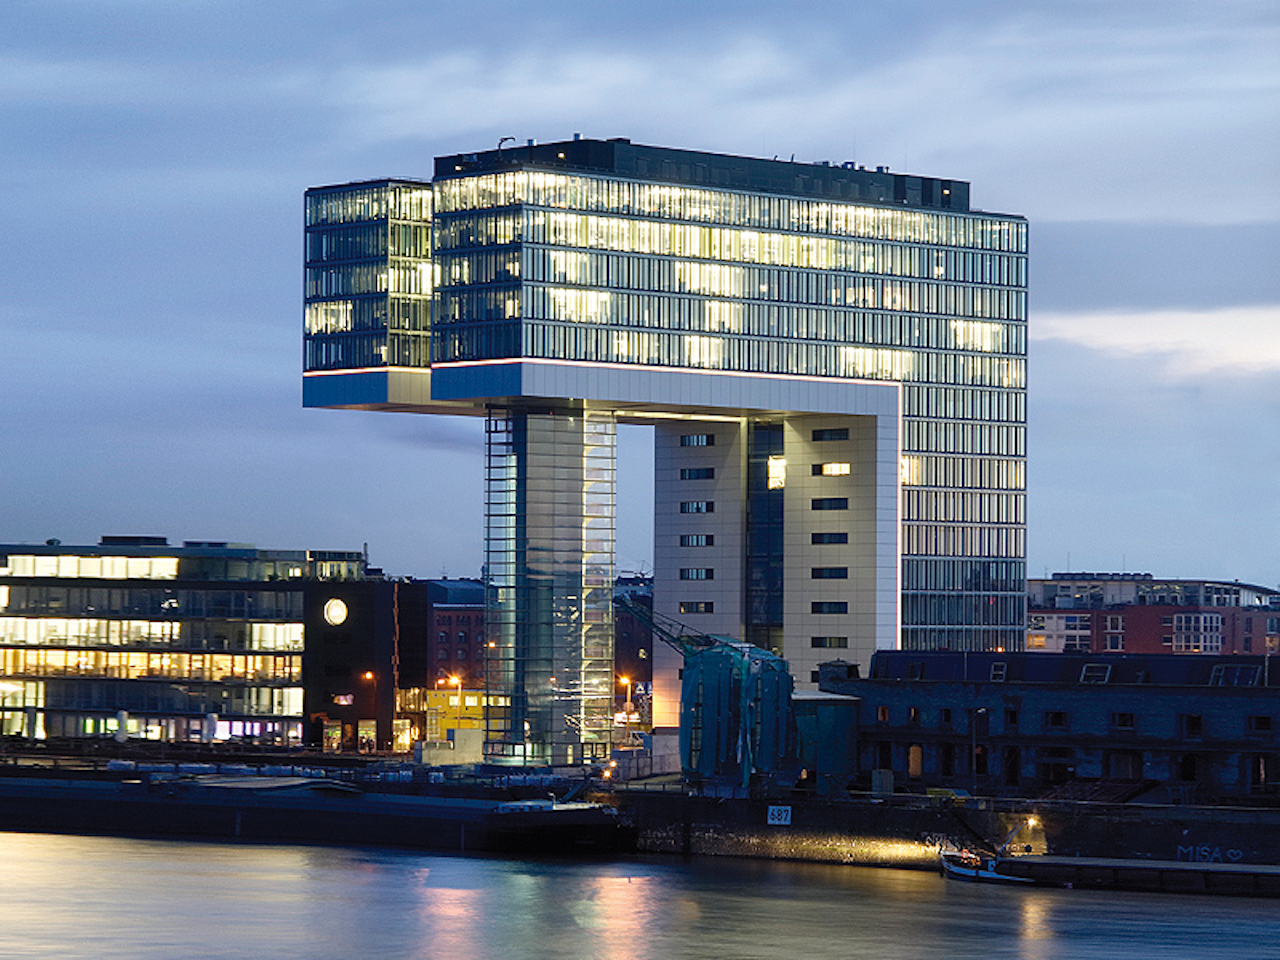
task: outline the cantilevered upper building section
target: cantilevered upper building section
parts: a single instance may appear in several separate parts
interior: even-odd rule
[[[971,210],[968,183],[841,165],[792,163],[578,138],[437,158],[431,183],[390,180],[317,188],[307,192],[306,405],[476,415],[489,418],[487,535],[494,659],[501,680],[521,692],[503,733],[515,756],[533,743],[557,743],[549,757],[608,735],[609,580],[613,569],[613,430],[619,420],[654,424],[656,445],[655,607],[702,630],[745,638],[783,653],[803,686],[821,661],[836,655],[863,661],[877,648],[1018,649],[1023,639],[1025,592],[1026,223],[1021,217]],[[654,684],[670,691],[676,667],[659,664]]]

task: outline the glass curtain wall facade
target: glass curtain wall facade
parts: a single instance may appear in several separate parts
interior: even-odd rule
[[[677,185],[586,173],[517,169],[437,179],[434,185],[434,251],[439,277],[433,363],[520,357],[636,365],[897,381],[902,385],[902,645],[908,648],[1021,649],[1025,623],[1026,223],[1020,217],[866,204]]]
[[[901,497],[885,532],[876,523],[888,510],[867,507],[864,543],[830,541],[832,569],[861,557],[864,585],[844,592],[865,609],[865,636],[911,648],[1020,649],[1024,641],[1027,224],[1021,217],[970,210],[967,183],[820,164],[798,164],[578,139],[437,158],[433,182],[379,180],[307,191],[306,390],[307,405],[488,416],[488,552],[491,688],[511,691],[511,712],[491,717],[489,736],[498,755],[553,759],[597,749],[595,696],[608,688],[605,629],[580,631],[594,602],[589,570],[612,569],[612,555],[588,562],[589,498],[564,462],[589,458],[590,437],[574,433],[595,416],[736,420],[753,459],[716,477],[722,520],[739,511],[747,517],[740,552],[718,558],[717,599],[743,633],[772,648],[783,630],[789,645],[800,583],[785,544],[804,532],[769,477],[778,424],[799,455],[811,452],[793,417],[842,415],[877,418],[846,481],[871,503],[886,490]],[[579,530],[542,531],[537,524],[558,510],[577,510]],[[568,486],[574,505],[543,503],[547,475]],[[717,526],[721,553],[738,540],[727,522]],[[900,413],[872,401],[873,394],[898,400]],[[800,636],[805,645],[843,637]]]
[[[424,367],[428,365],[433,275],[431,265],[431,185],[404,181],[380,181],[308,190],[305,199],[305,369],[309,371],[395,366]]]
[[[570,404],[553,408],[520,406],[492,411],[487,421],[486,468],[486,686],[502,698],[486,712],[486,752],[495,760],[560,766],[608,756],[612,738],[613,702],[613,641],[612,596],[614,577],[616,423],[612,414]]]
[[[784,577],[785,563],[784,534],[784,487],[777,479],[777,464],[781,462],[785,470],[783,424],[779,422],[753,422],[748,425],[746,572],[745,595],[746,640],[767,650],[780,651],[784,648]]]
[[[332,578],[358,578],[363,570],[362,554],[326,554],[323,559],[301,552],[189,547],[113,553],[103,548],[0,546],[0,734],[30,737],[91,737],[114,734],[164,740],[204,740],[240,738],[279,743],[302,741],[303,584],[323,567]]]

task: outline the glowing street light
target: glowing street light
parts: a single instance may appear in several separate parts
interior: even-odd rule
[[[373,701],[374,741],[373,747],[375,754],[379,747],[378,726],[378,687],[377,676],[374,671],[365,671],[362,675],[362,679],[373,684]]]
[[[623,676],[618,679],[624,685],[625,691],[624,714],[624,745],[630,743],[630,726],[632,713],[634,709],[632,698],[632,681],[630,677]]]
[[[460,730],[461,726],[462,704],[462,695],[461,690],[462,678],[457,674],[443,678],[439,678],[436,682],[438,687],[443,684],[447,684],[454,687],[457,700],[456,722],[455,731]],[[457,745],[457,733],[455,733],[455,750]]]

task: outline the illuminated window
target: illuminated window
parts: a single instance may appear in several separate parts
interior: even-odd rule
[[[845,476],[850,474],[851,470],[851,464],[844,462],[830,462],[826,463],[816,463],[812,465],[812,474],[815,476]]]
[[[710,601],[683,601],[679,603],[679,612],[682,614],[709,614],[714,612],[714,603]]]
[[[680,438],[680,446],[685,447],[715,446],[715,434],[694,434],[692,435],[682,435]]]
[[[714,568],[681,568],[679,572],[679,579],[684,580],[710,580],[714,579]]]
[[[767,489],[781,489],[785,487],[787,462],[785,458],[777,456],[770,456],[767,461]]]
[[[710,534],[682,534],[679,542],[681,547],[701,547],[714,545],[714,535]]]

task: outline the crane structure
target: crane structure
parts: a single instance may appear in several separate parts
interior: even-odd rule
[[[681,653],[683,659],[679,740],[683,776],[692,781],[740,786],[746,790],[763,781],[794,781],[798,770],[796,725],[791,700],[794,684],[787,662],[772,652],[731,637],[699,632],[672,618],[657,613],[627,597],[614,601],[650,628],[655,636]]]

